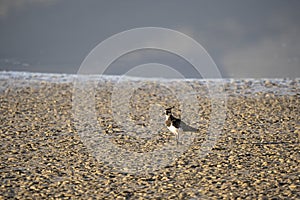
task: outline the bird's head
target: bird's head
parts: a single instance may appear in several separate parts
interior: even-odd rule
[[[174,107],[175,106],[165,109],[165,114],[166,116],[170,116],[172,113],[172,111],[171,111]]]

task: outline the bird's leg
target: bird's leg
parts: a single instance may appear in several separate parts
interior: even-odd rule
[[[179,132],[177,130],[175,133],[177,145],[179,144]]]

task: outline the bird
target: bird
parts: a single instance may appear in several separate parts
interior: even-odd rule
[[[175,134],[177,143],[178,146],[179,140],[179,133],[181,129],[181,119],[177,118],[172,115],[172,110],[174,107],[175,106],[167,108],[165,110],[165,114],[166,120],[165,118],[165,123],[168,129],[174,134]]]

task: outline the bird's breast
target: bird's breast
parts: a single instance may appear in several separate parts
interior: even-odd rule
[[[168,128],[172,133],[176,133],[177,132],[177,128],[173,126],[168,126]]]
[[[165,123],[167,127],[168,125],[168,128],[171,124],[171,120],[166,120]]]

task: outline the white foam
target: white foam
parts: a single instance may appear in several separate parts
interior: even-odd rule
[[[273,79],[173,79],[153,78],[149,78],[126,76],[104,75],[85,75],[69,74],[47,73],[18,72],[14,71],[0,71],[0,82],[1,80],[0,88],[2,91],[9,86],[14,85],[15,87],[22,86],[34,83],[46,82],[53,83],[72,83],[75,81],[109,81],[113,82],[126,81],[144,81],[167,82],[177,83],[184,82],[194,82],[202,84],[202,85],[209,84],[221,86],[225,84],[228,88],[228,92],[237,95],[254,95],[258,93],[273,93],[276,95],[299,95],[300,78],[292,79],[279,79],[281,78]]]

